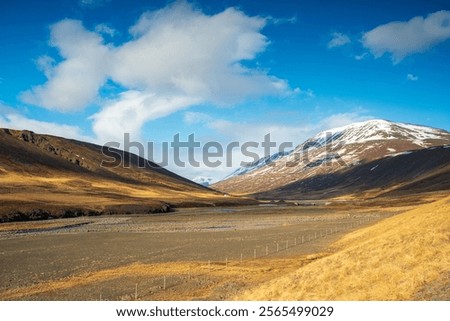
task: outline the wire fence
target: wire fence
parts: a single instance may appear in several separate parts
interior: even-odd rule
[[[193,281],[197,279],[202,278],[217,272],[224,271],[231,267],[242,265],[253,260],[257,260],[263,258],[274,257],[280,254],[288,251],[311,243],[323,238],[343,232],[345,232],[378,219],[378,217],[369,216],[348,222],[338,223],[336,226],[320,229],[306,233],[301,233],[295,236],[288,237],[283,241],[276,242],[273,244],[256,244],[253,249],[242,250],[233,258],[226,256],[221,260],[206,260],[196,271],[188,270],[183,274],[171,275],[170,274],[152,278],[146,281],[145,288],[141,288],[137,282],[133,289],[126,294],[119,296],[119,300],[138,300],[143,297],[147,297],[159,292],[169,290]],[[101,292],[98,300],[105,300]]]

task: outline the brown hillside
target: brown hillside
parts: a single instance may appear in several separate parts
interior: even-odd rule
[[[112,160],[103,154],[101,146],[47,135],[41,135],[28,131],[0,129],[0,221],[35,219],[66,216],[95,215],[103,213],[143,213],[168,211],[172,206],[201,205],[210,205],[224,203],[241,203],[241,199],[226,197],[222,194],[203,187],[132,154],[117,150],[112,150],[124,160],[123,166],[100,166],[103,160]],[[103,151],[112,156],[111,152]]]

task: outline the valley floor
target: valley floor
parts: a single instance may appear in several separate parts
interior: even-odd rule
[[[380,224],[409,209],[404,207],[386,207],[352,208],[324,206],[290,206],[267,204],[263,206],[227,207],[184,209],[168,214],[84,217],[70,219],[29,222],[5,223],[0,225],[0,300],[189,300],[276,299],[275,293],[271,298],[270,284],[284,278],[288,278],[299,270],[332,257],[339,249],[335,243],[344,236],[351,237],[357,230]],[[434,297],[448,276],[442,274],[440,279],[435,277],[428,287],[418,286],[416,298],[426,300]]]

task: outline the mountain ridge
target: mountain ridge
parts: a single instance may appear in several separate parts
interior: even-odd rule
[[[213,185],[212,188],[233,194],[267,195],[268,191],[274,191],[288,185],[317,176],[329,175],[387,157],[395,157],[417,150],[450,144],[450,133],[444,130],[423,126],[401,123],[397,123],[378,119],[355,123],[345,126],[323,131],[317,134],[298,145],[288,154],[275,160],[275,161],[240,175],[232,176]]]
[[[27,130],[0,129],[0,221],[43,219],[51,217],[64,217],[121,213],[149,213],[170,211],[173,207],[188,206],[213,206],[217,204],[237,204],[251,201],[244,199],[229,197],[200,185],[167,170],[136,155],[116,149],[110,149],[94,144],[48,135],[37,134]],[[109,160],[109,166],[101,166],[103,160]]]

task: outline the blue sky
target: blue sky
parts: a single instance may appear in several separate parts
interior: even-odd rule
[[[124,132],[129,132],[134,140],[159,142],[170,141],[176,132],[185,137],[193,132],[202,143],[213,140],[225,144],[231,141],[261,141],[268,132],[277,142],[290,141],[295,145],[321,130],[371,118],[379,118],[431,126],[450,130],[450,1],[280,1],[189,1],[97,0],[21,1],[2,0],[0,4],[0,127],[26,129],[100,143],[114,140],[120,142]],[[189,178],[202,175],[220,178],[231,172],[231,168],[178,168],[168,167]],[[243,155],[232,155],[237,161]]]

